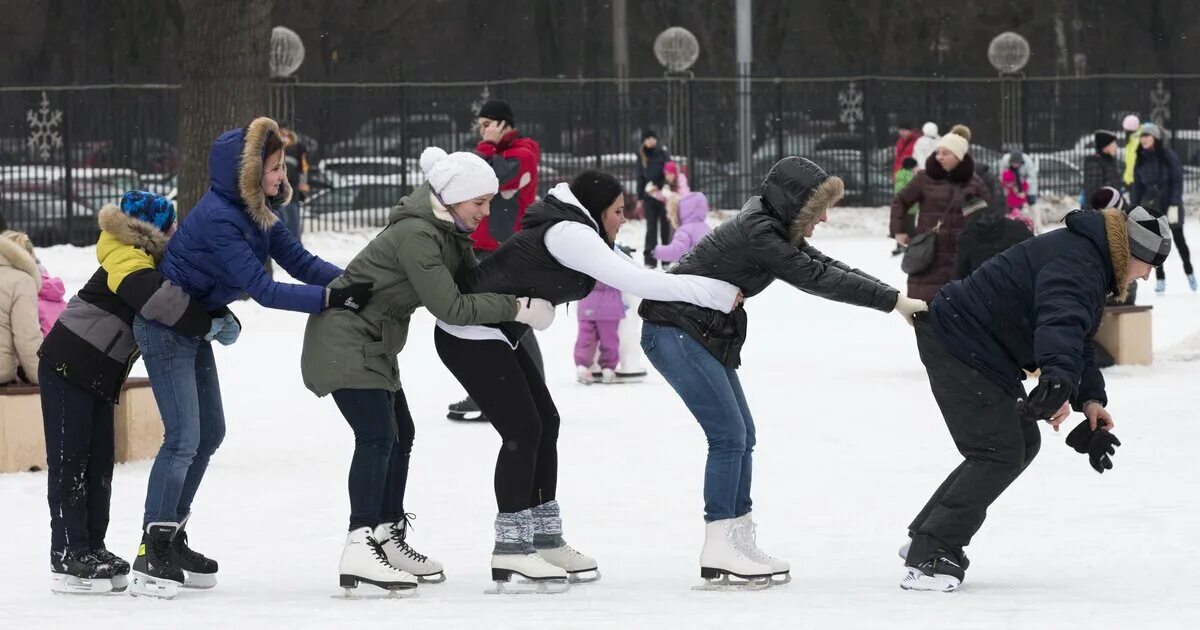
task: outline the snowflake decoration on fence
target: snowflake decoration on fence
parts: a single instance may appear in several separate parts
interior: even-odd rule
[[[863,94],[854,81],[851,81],[845,90],[839,92],[838,99],[840,110],[839,121],[847,125],[850,133],[854,133],[856,124],[863,120]]]
[[[1151,107],[1150,118],[1156,125],[1163,126],[1170,118],[1170,105],[1171,95],[1169,91],[1165,89],[1162,80],[1159,80],[1154,90],[1150,91],[1150,97]]]
[[[28,140],[28,146],[38,151],[42,160],[49,160],[52,149],[61,148],[63,143],[58,128],[62,121],[62,110],[50,110],[50,104],[45,91],[42,91],[39,111],[27,110],[27,119],[30,129],[30,136]]]

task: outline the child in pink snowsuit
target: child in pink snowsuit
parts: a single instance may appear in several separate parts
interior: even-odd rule
[[[1032,232],[1036,233],[1033,221],[1022,211],[1026,206],[1029,187],[1028,181],[1021,176],[1021,169],[1024,164],[1024,160],[1021,152],[1013,152],[1010,159],[1011,167],[1001,174],[1001,187],[1005,193],[1008,212],[1007,218],[1024,223]]]
[[[65,287],[61,278],[50,276],[44,266],[39,263],[38,266],[43,284],[38,294],[38,312],[40,325],[43,337],[45,337],[66,307],[65,296]]]
[[[709,207],[705,196],[698,192],[689,192],[679,199],[677,224],[670,243],[656,247],[652,254],[658,260],[664,262],[677,262],[705,236],[712,230],[706,221]]]
[[[620,291],[603,283],[597,282],[593,290],[578,305],[578,334],[574,352],[578,381],[590,384],[593,380],[591,369],[598,345],[600,350],[598,362],[602,370],[602,380],[607,383],[615,380],[615,370],[620,360],[618,327],[625,314],[625,308]]]

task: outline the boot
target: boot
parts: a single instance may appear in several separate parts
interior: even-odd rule
[[[906,565],[906,573],[900,584],[901,588],[908,590],[949,592],[956,590],[965,577],[965,567],[957,555],[940,549],[934,558],[915,565]]]
[[[114,583],[115,567],[92,553],[80,554],[68,551],[64,553],[51,552],[51,590],[56,593],[97,595],[118,592]]]
[[[383,548],[389,563],[396,568],[416,576],[421,583],[440,583],[446,581],[442,564],[416,551],[407,543],[406,538],[410,525],[409,521],[414,515],[406,514],[399,521],[383,523],[376,527],[373,535]]]
[[[175,565],[184,570],[185,580],[183,586],[187,588],[206,589],[213,588],[217,582],[218,563],[189,547],[187,533],[185,529],[187,522],[190,518],[190,513],[181,523],[172,543],[171,548]]]
[[[700,560],[701,566],[701,576],[713,586],[728,586],[733,585],[728,578],[732,576],[746,580],[745,586],[760,588],[771,585],[771,577],[774,572],[770,566],[754,560],[747,556],[736,544],[735,531],[738,525],[735,519],[723,519],[706,523],[706,537]]]
[[[739,545],[742,552],[750,559],[770,567],[776,584],[786,584],[790,582],[790,565],[788,561],[775,558],[759,549],[756,542],[756,525],[753,521],[750,512],[733,520],[737,522],[734,529],[735,540]]]
[[[1198,283],[1195,274],[1187,274],[1187,278],[1190,289],[1194,292],[1197,292],[1198,288]]]
[[[614,383],[616,379],[616,375],[614,370],[609,368],[604,368],[602,371],[601,382],[604,384],[610,384]]]
[[[122,558],[118,556],[101,545],[92,550],[92,555],[103,562],[112,566],[114,574],[112,578],[113,592],[123,592],[127,589],[129,581],[128,577],[131,570],[130,564]]]
[[[178,524],[171,522],[155,522],[147,525],[139,550],[132,567],[132,576],[129,589],[132,595],[171,599],[176,596],[185,579],[183,570],[175,564],[172,549],[172,540],[178,530]]]
[[[520,512],[497,514],[495,525],[496,535],[491,565],[492,578],[496,587],[485,592],[492,594],[553,593],[565,592],[569,588],[568,575],[565,570],[550,563],[537,553],[533,544],[534,529],[532,512],[528,509]],[[511,583],[512,578],[525,577],[526,583]]]
[[[387,591],[405,591],[417,588],[418,581],[414,576],[391,565],[384,550],[374,537],[369,527],[361,527],[348,532],[339,564],[339,573],[340,585],[347,590],[347,596],[352,596],[351,589],[357,589],[360,583],[365,583]]]
[[[581,384],[589,385],[595,382],[595,378],[590,368],[586,366],[577,366],[576,379]]]
[[[571,583],[588,583],[598,581],[600,577],[596,561],[572,548],[562,537],[562,524],[559,504],[554,500],[532,508],[534,530],[533,543],[538,555],[551,564],[561,568],[567,572]]]

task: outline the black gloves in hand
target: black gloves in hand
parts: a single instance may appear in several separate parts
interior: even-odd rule
[[[372,285],[367,283],[357,283],[341,288],[334,288],[329,290],[327,308],[344,308],[357,313],[365,307],[372,297]]]
[[[1066,443],[1080,453],[1088,455],[1090,464],[1094,470],[1101,474],[1108,469],[1112,469],[1113,465],[1110,456],[1115,455],[1115,446],[1121,446],[1120,440],[1109,431],[1098,428],[1093,430],[1090,425],[1090,421],[1085,419],[1066,436]]]
[[[1024,401],[1018,401],[1017,409],[1019,416],[1022,420],[1035,421],[1047,420],[1053,416],[1072,395],[1074,388],[1071,382],[1065,379],[1049,376],[1042,376],[1038,384]]]

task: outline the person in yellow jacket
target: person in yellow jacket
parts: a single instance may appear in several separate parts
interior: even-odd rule
[[[133,190],[124,196],[119,207],[110,203],[100,210],[98,220],[101,231],[96,251],[99,268],[70,301],[37,350],[42,413],[47,447],[47,494],[51,525],[51,587],[55,592],[96,594],[127,589],[130,564],[106,548],[114,454],[114,408],[131,367],[139,355],[131,327],[136,313],[195,338],[207,337],[225,325],[175,285],[163,278],[156,268],[176,223],[174,204],[160,196]],[[36,313],[31,314],[30,329],[36,327]],[[36,267],[31,258],[29,274],[36,275]]]
[[[1134,180],[1134,171],[1141,135],[1140,131],[1141,122],[1137,115],[1130,114],[1123,119],[1122,128],[1127,133],[1123,156],[1124,166],[1123,181],[1126,188],[1130,188]]]

